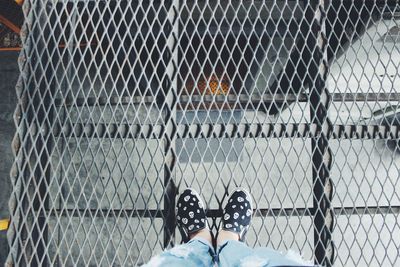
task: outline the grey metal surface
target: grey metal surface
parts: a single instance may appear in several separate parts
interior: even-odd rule
[[[0,97],[0,186],[1,190],[0,197],[0,219],[8,219],[10,215],[9,210],[8,203],[12,190],[11,182],[9,178],[10,172],[10,168],[13,162],[14,156],[12,152],[11,145],[15,130],[13,115],[17,101],[15,93],[15,85],[19,75],[19,72],[17,63],[18,53],[14,52],[0,52],[0,93],[2,97]],[[0,234],[0,265],[4,265],[8,252],[8,245],[6,232],[2,231]]]
[[[11,171],[12,193],[10,201],[12,222],[8,235],[10,252],[7,263],[17,265],[139,265],[163,249],[179,243],[181,238],[176,234],[174,206],[177,195],[188,185],[199,191],[206,201],[212,230],[217,230],[224,201],[235,186],[248,188],[256,203],[254,220],[247,241],[250,246],[269,246],[279,250],[294,249],[316,263],[328,266],[385,265],[400,264],[399,243],[395,236],[400,231],[399,150],[400,128],[397,120],[400,52],[399,43],[382,39],[398,22],[396,13],[400,7],[396,1],[147,1],[136,3],[129,1],[28,1],[23,4],[26,20],[22,33],[24,45],[19,61],[21,73],[17,89],[18,103],[15,115],[17,131],[13,142],[15,161]]]

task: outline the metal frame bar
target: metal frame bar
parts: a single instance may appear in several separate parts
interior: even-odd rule
[[[334,222],[334,216],[331,206],[333,191],[333,183],[330,177],[330,171],[332,164],[332,153],[329,147],[329,132],[332,126],[328,116],[328,111],[330,103],[329,97],[330,95],[327,88],[327,81],[329,69],[328,58],[328,40],[326,36],[326,12],[325,8],[329,6],[329,0],[310,0],[306,14],[310,27],[310,33],[307,39],[307,48],[313,52],[308,67],[310,94],[310,113],[311,121],[316,127],[316,135],[311,138],[313,189],[313,207],[315,211],[313,215],[314,231],[314,263],[317,265],[332,266],[334,259],[334,246],[332,238],[332,234]]]
[[[206,95],[202,96],[198,95],[186,96],[188,95],[180,95],[178,104],[184,104],[196,102],[222,102],[246,104],[249,102],[276,102],[276,103],[297,101],[298,102],[309,102],[310,100],[308,94],[267,94],[257,95],[255,94],[250,96],[246,94],[236,95],[214,95]],[[154,102],[156,98],[153,96],[112,96],[108,97],[94,97],[71,99],[55,99],[55,106],[75,107],[79,107],[83,106],[87,107],[92,106],[117,105],[140,104],[149,104]],[[394,93],[334,93],[329,95],[332,102],[363,102],[367,101],[371,102],[384,101],[382,102],[393,101],[400,101],[400,93],[392,92]],[[250,105],[247,109],[251,109]]]
[[[104,209],[100,210],[96,209],[53,209],[49,210],[46,210],[46,214],[40,212],[39,216],[45,217],[49,215],[54,216],[83,217],[81,216],[94,217],[130,217],[153,218],[164,218],[167,214],[166,210],[148,209]],[[378,206],[339,207],[332,207],[333,211],[335,215],[349,215],[382,214],[400,214],[400,206]],[[314,216],[316,212],[316,208],[310,207],[312,208],[288,208],[256,209],[253,213],[255,217],[275,217],[292,215],[299,216]],[[211,209],[207,210],[207,217],[222,217],[222,210],[218,209]]]
[[[165,97],[163,97],[164,107],[163,111],[164,115],[165,131],[162,135],[163,137],[165,158],[164,169],[164,186],[165,190],[164,201],[164,209],[165,213],[164,222],[164,239],[163,244],[165,248],[173,247],[175,242],[175,230],[176,226],[175,207],[175,197],[177,193],[177,189],[175,185],[175,168],[176,158],[175,147],[176,115],[177,103],[176,98],[178,90],[177,65],[178,65],[178,47],[177,43],[179,39],[179,22],[178,18],[179,0],[173,0],[170,2],[165,2],[171,5],[168,9],[167,19],[169,30],[167,42],[169,62],[166,67],[166,71],[168,79],[164,88]]]
[[[48,209],[49,205],[49,185],[53,175],[52,164],[50,164],[52,152],[54,145],[54,137],[51,132],[41,131],[36,131],[31,129],[31,134],[36,137],[35,145],[36,147],[35,151],[42,151],[41,154],[37,155],[37,160],[39,163],[34,171],[39,189],[38,193],[35,192],[34,199],[36,199],[36,204],[34,204],[34,211],[40,211],[40,209]],[[38,86],[39,91],[42,96],[36,104],[35,90],[31,90],[32,86],[36,88],[37,84],[33,84],[28,87],[29,94],[32,94],[33,107],[32,111],[36,113],[36,118],[38,127],[46,127],[52,125],[54,121],[55,106],[52,104],[52,100],[56,94],[57,87],[53,79],[51,84],[48,88],[47,84],[42,84]],[[37,251],[32,263],[34,265],[48,266],[49,262],[46,253],[49,240],[49,233],[48,224],[45,218],[39,218],[37,223],[38,227],[37,232],[39,242],[36,248],[32,248]],[[44,46],[47,45],[47,49],[54,49],[56,48],[53,44],[46,44],[45,40],[41,40],[37,43]],[[39,21],[45,22],[51,19],[45,14],[41,12],[41,17],[38,18]],[[38,3],[36,8],[39,9],[43,8],[42,4]],[[41,69],[39,69],[38,77],[39,76],[43,75]],[[35,120],[31,123],[35,125]],[[41,207],[41,202],[43,202],[43,207]],[[74,18],[77,14],[73,14]],[[37,35],[42,38],[44,36]],[[73,19],[74,24],[75,19]]]
[[[243,123],[231,124],[215,123],[213,124],[185,124],[177,125],[175,129],[177,138],[207,138],[211,137],[244,138],[266,138],[270,137],[275,138],[312,138],[320,135],[320,131],[317,124],[313,123],[291,123],[287,124],[283,123]],[[54,137],[65,138],[74,137],[97,138],[111,138],[158,139],[162,138],[166,131],[166,125],[149,125],[105,123],[100,123],[96,124],[90,123],[78,123],[76,124],[55,124],[53,130]],[[400,126],[396,125],[391,126],[379,125],[333,125],[326,129],[326,134],[329,139],[362,139],[366,140],[373,139],[396,139],[400,138]],[[43,129],[44,133],[49,129]]]
[[[48,100],[49,95],[45,93],[47,89],[43,84],[35,84],[34,81],[25,79],[28,72],[33,77],[36,73],[20,64],[21,73],[26,74],[20,76],[21,87],[17,84],[17,94],[19,94],[19,98],[31,101],[32,110],[25,101],[20,102],[20,106],[15,113],[19,115],[18,119],[17,130],[20,139],[25,139],[28,134],[31,138],[31,142],[25,142],[25,146],[20,146],[23,141],[19,139],[13,141],[13,147],[22,159],[18,159],[16,155],[15,170],[15,177],[19,175],[21,191],[29,192],[31,200],[23,199],[21,206],[22,212],[28,214],[33,212],[40,212],[43,203],[44,209],[48,208],[47,185],[51,174],[50,165],[48,160],[52,144],[52,140],[49,136],[50,132],[41,132],[36,129],[45,127],[48,121],[44,113],[49,112],[49,119],[51,120],[52,109],[48,110],[41,101],[37,99],[35,90],[29,90],[35,86],[43,97]],[[37,222],[33,218],[29,217],[26,221],[12,223],[14,226],[12,232],[16,232],[20,234],[19,240],[27,240],[25,247],[10,248],[11,252],[10,255],[16,253],[16,257],[20,258],[25,264],[37,266],[41,265],[46,266],[47,262],[46,251],[48,236],[48,226],[45,218],[38,218]],[[20,58],[34,57],[34,51],[29,42]],[[30,191],[31,184],[35,184],[38,190],[35,193]],[[30,153],[31,147],[36,147],[36,151],[42,151],[39,153]],[[28,19],[34,19],[41,20],[41,17],[32,16]],[[32,202],[32,207],[26,205],[26,201]],[[40,8],[40,3],[30,9]],[[6,264],[11,263],[12,259],[9,257]],[[30,161],[30,164],[24,164],[24,161]],[[9,240],[12,240],[12,234],[9,234]],[[10,207],[11,214],[15,207]],[[26,231],[31,228],[31,233]],[[26,114],[21,117],[21,113]],[[10,203],[14,202],[11,198]]]
[[[15,160],[11,168],[10,175],[11,181],[15,191],[11,194],[9,204],[10,210],[10,214],[13,219],[10,223],[9,228],[7,232],[7,236],[9,244],[9,253],[5,263],[8,266],[13,266],[15,263],[15,259],[20,259],[22,250],[20,243],[15,241],[18,237],[19,234],[24,235],[21,231],[23,227],[23,216],[22,212],[26,208],[22,205],[19,207],[17,199],[20,197],[24,189],[23,175],[24,169],[22,168],[23,164],[26,160],[26,156],[22,151],[22,141],[27,132],[27,126],[24,122],[24,114],[27,108],[28,103],[25,101],[21,101],[17,104],[14,116],[16,129],[16,134],[12,142],[12,148],[15,156]],[[16,94],[19,99],[27,99],[27,92],[26,88],[29,81],[28,76],[31,70],[26,62],[32,50],[32,38],[27,38],[24,42],[24,47],[18,58],[18,64],[21,74],[16,85]],[[26,4],[22,10],[25,18],[25,23],[30,23],[34,20],[33,16],[28,16],[30,7]],[[21,36],[27,36],[29,28],[23,27],[21,31]]]

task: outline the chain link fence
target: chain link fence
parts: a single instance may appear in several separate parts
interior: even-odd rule
[[[267,246],[280,250],[292,249],[301,252],[305,258],[325,266],[394,266],[400,264],[400,235],[399,134],[399,79],[400,51],[399,2],[390,0],[340,1],[319,0],[301,1],[178,1],[76,1],[26,1],[23,6],[25,20],[21,35],[23,47],[19,60],[21,75],[16,88],[18,103],[15,114],[16,134],[13,143],[15,162],[11,171],[13,190],[10,201],[11,223],[8,233],[10,252],[7,263],[15,266],[32,265],[140,265],[165,248],[181,242],[175,223],[174,207],[177,195],[186,187],[194,187],[204,197],[212,230],[216,231],[222,212],[222,205],[229,192],[236,186],[248,188],[255,201],[254,219],[246,242],[251,246]]]

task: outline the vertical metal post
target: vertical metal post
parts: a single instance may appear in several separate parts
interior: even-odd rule
[[[316,137],[311,138],[312,154],[313,192],[314,230],[314,242],[315,264],[321,264],[325,266],[332,266],[334,255],[332,235],[334,215],[331,206],[333,186],[330,174],[332,155],[329,146],[329,131],[333,128],[328,116],[328,110],[330,102],[330,95],[327,89],[328,64],[327,59],[327,42],[325,26],[326,13],[325,8],[329,5],[329,0],[311,0],[310,3],[314,15],[311,24],[312,37],[308,42],[308,47],[313,53],[312,60],[309,68],[310,94],[310,108],[311,122],[317,129]]]
[[[171,28],[170,29],[169,37],[167,40],[168,53],[170,58],[167,65],[166,72],[168,79],[164,82],[163,80],[163,89],[165,93],[164,108],[165,130],[163,141],[164,145],[165,160],[164,167],[164,186],[165,190],[164,201],[164,248],[171,247],[174,245],[175,233],[175,198],[177,191],[174,181],[175,173],[176,154],[175,150],[176,116],[176,109],[178,89],[177,69],[178,61],[178,51],[179,29],[178,19],[179,5],[179,0],[172,0],[171,2],[167,1],[163,4],[168,5],[168,24]]]
[[[16,152],[16,169],[12,176],[18,175],[16,179],[24,181],[20,185],[27,188],[20,188],[28,193],[31,199],[21,199],[21,208],[27,219],[22,222],[17,222],[20,233],[20,239],[26,244],[18,249],[20,254],[25,255],[26,265],[41,266],[47,266],[47,260],[46,253],[48,238],[48,228],[45,217],[39,216],[42,209],[46,209],[49,204],[48,193],[48,188],[51,172],[51,165],[49,162],[51,152],[52,140],[50,136],[51,119],[53,110],[51,98],[53,97],[53,92],[46,86],[49,84],[44,71],[37,65],[46,65],[38,55],[39,47],[48,45],[42,35],[37,33],[36,48],[24,46],[23,55],[19,58],[30,58],[31,62],[35,62],[36,65],[27,67],[20,65],[21,73],[20,80],[23,84],[17,86],[17,92],[21,111],[18,107],[15,115],[19,116],[19,125],[17,125],[17,137],[13,142]],[[39,23],[48,23],[47,17],[42,17],[45,15],[35,16],[41,12],[33,12],[33,10],[41,10],[43,7],[41,3],[31,4],[28,2],[23,9],[27,20],[20,35],[24,35],[27,28],[28,21],[39,21]],[[21,157],[30,164],[25,164],[17,159]],[[13,264],[11,259],[8,259],[7,264]],[[35,77],[32,79],[26,79],[27,76]],[[24,118],[21,117],[21,113],[25,114]],[[18,255],[14,255],[14,259],[17,259]]]
[[[32,40],[26,37],[29,35],[29,29],[28,25],[34,20],[31,10],[31,4],[29,1],[25,1],[22,7],[22,10],[24,14],[24,22],[20,34],[23,45],[23,49],[22,49],[18,59],[18,64],[20,72],[19,78],[16,87],[16,94],[18,101],[14,115],[14,119],[16,123],[16,132],[12,142],[12,148],[15,158],[10,174],[13,187],[13,191],[10,197],[9,206],[12,219],[7,232],[7,235],[10,251],[4,266],[11,266],[18,265],[18,258],[22,251],[22,247],[20,246],[20,242],[15,242],[19,239],[18,235],[24,234],[21,230],[24,226],[24,214],[20,211],[25,209],[25,206],[18,207],[20,201],[21,194],[24,190],[23,171],[24,173],[24,163],[26,160],[26,155],[24,155],[22,144],[27,131],[27,126],[23,115],[28,105],[27,100],[27,85],[29,82],[28,76],[29,77],[31,70],[27,62],[31,54],[32,46]]]
[[[66,73],[64,78],[59,89],[62,93],[60,94],[67,99],[72,98],[70,94],[72,93],[72,78],[74,74],[74,69],[72,63],[74,59],[73,56],[74,50],[77,44],[74,36],[75,32],[75,28],[77,24],[77,18],[78,14],[76,5],[73,5],[71,10],[66,9],[67,13],[70,18],[70,23],[68,26],[69,30],[69,34],[66,34],[66,42],[65,53],[57,60],[63,61],[65,56],[65,59],[68,63],[66,69]],[[66,121],[67,114],[72,106],[66,105],[61,105],[57,112],[58,114],[58,118],[63,126]],[[58,182],[62,188],[63,181],[63,177],[65,174],[63,165],[61,166],[59,172],[53,174],[54,179],[58,178]],[[68,145],[67,140],[61,136],[57,138],[60,140],[61,138],[61,147],[60,151],[64,151],[64,150]],[[62,234],[61,227],[58,227],[57,236],[57,245],[60,246],[61,245],[60,240]],[[60,197],[55,205],[57,209],[62,209],[62,198]],[[60,255],[57,254],[56,259],[57,264],[60,266],[62,265],[60,258]],[[53,146],[58,146],[59,142],[55,141]],[[62,157],[60,160],[63,161]]]
[[[38,68],[38,72],[33,75],[38,75],[44,82],[41,84],[34,83],[29,86],[29,94],[31,94],[32,108],[33,113],[29,117],[29,122],[37,130],[31,133],[36,140],[33,144],[36,156],[30,160],[38,163],[32,173],[35,180],[35,190],[33,200],[33,210],[37,219],[37,228],[34,221],[33,223],[32,240],[37,247],[33,249],[32,254],[37,256],[32,257],[32,265],[48,266],[47,258],[48,236],[48,223],[45,216],[38,216],[42,211],[49,209],[49,186],[52,174],[51,165],[51,157],[54,142],[51,129],[53,124],[54,110],[53,100],[57,89],[53,79],[54,74],[52,69],[44,69]],[[56,43],[48,42],[47,35],[36,35],[41,39],[37,46],[46,47],[46,50],[51,51],[59,48]],[[42,15],[37,19],[45,25],[54,21],[42,11]],[[38,64],[47,65],[49,61],[57,61],[57,57],[49,58],[44,57],[45,62],[41,57],[37,59]],[[46,4],[38,4],[37,9],[46,9]],[[40,95],[39,99],[36,95]]]

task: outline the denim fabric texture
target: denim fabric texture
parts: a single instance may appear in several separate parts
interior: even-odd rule
[[[304,261],[294,259],[286,254],[281,253],[275,250],[263,247],[253,248],[248,247],[244,242],[229,240],[218,246],[216,254],[212,245],[202,238],[195,238],[185,244],[179,245],[154,257],[144,266],[148,267],[169,266],[183,267],[200,266],[242,267],[251,267],[294,266],[313,266]]]

